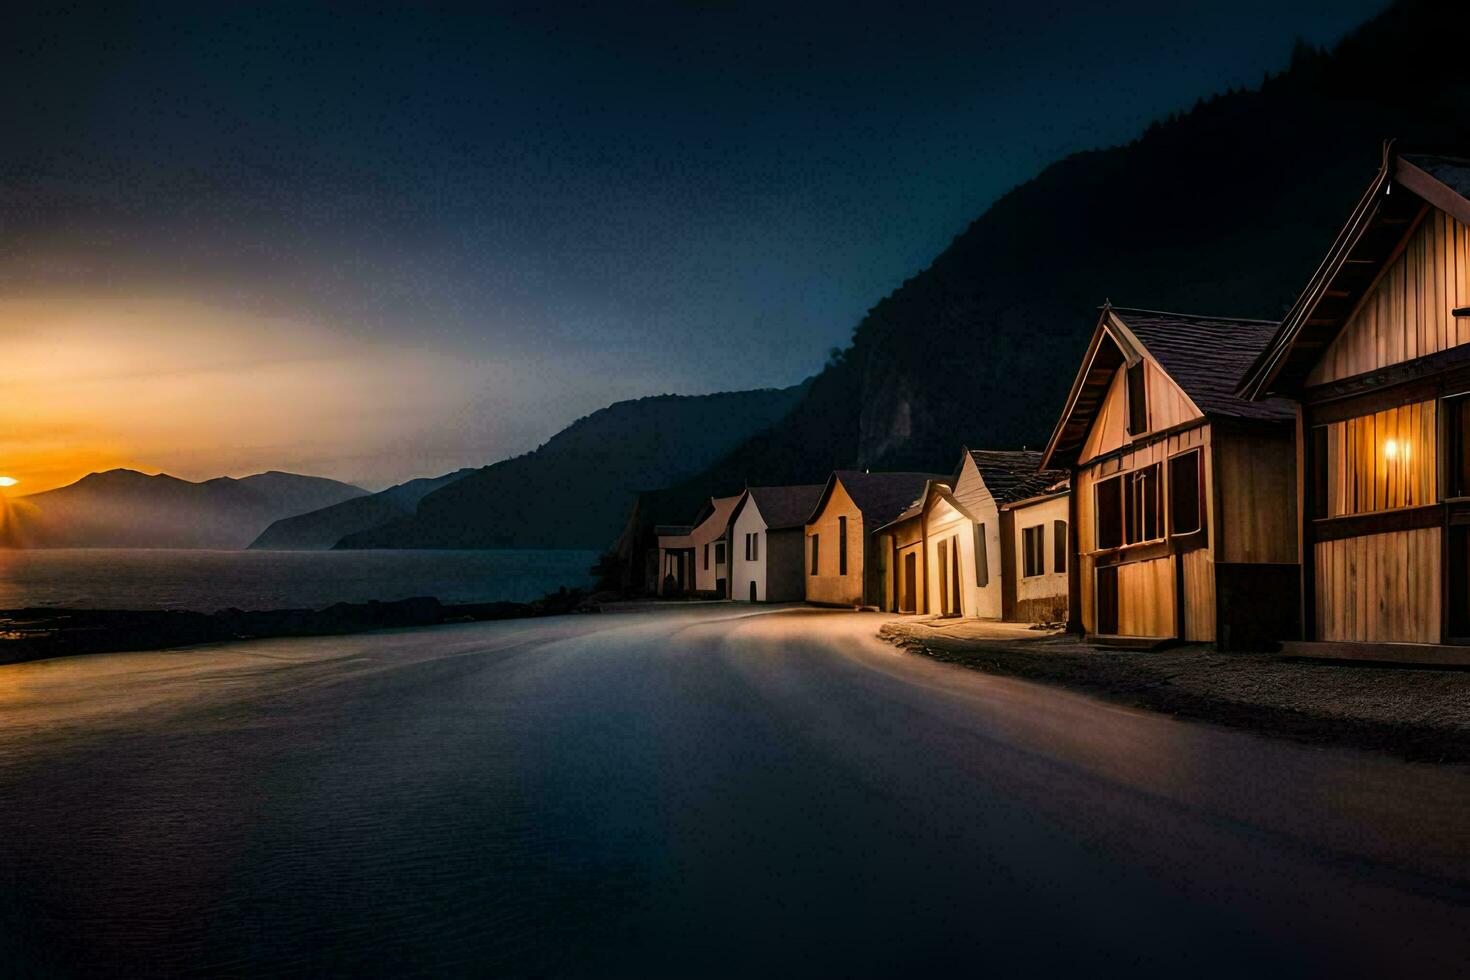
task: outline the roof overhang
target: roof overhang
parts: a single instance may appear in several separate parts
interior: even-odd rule
[[[1067,468],[1074,464],[1098,410],[1106,396],[1117,369],[1125,364],[1135,364],[1144,357],[1142,345],[1113,313],[1110,306],[1104,305],[1078,372],[1069,393],[1062,414],[1046,447],[1038,469]]]
[[[1248,370],[1237,391],[1242,396],[1256,401],[1275,395],[1293,396],[1306,387],[1306,378],[1386,270],[1399,255],[1431,206],[1440,209],[1462,223],[1470,224],[1470,201],[1413,163],[1398,156],[1391,141],[1385,144],[1381,166],[1307,285],[1283,321],[1274,338]]]

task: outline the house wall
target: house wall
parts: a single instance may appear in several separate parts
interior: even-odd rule
[[[762,554],[766,562],[766,587],[765,602],[799,602],[805,598],[805,573],[803,548],[806,540],[802,527],[768,530],[764,539]]]
[[[946,595],[952,596],[948,601],[948,614],[970,616],[987,615],[977,604],[979,595],[975,588],[974,541],[974,524],[943,499],[936,496],[930,501],[923,518],[925,522],[925,564],[928,593],[929,612],[935,616],[946,610]],[[951,549],[958,549],[960,588],[955,594],[950,554]],[[940,550],[945,552],[945,566],[940,564]],[[998,616],[998,609],[991,617]]]
[[[1010,508],[1012,545],[1009,551],[1013,555],[1011,572],[1015,582],[1015,606],[1009,617],[1021,622],[1066,622],[1068,598],[1068,576],[1065,568],[1058,569],[1056,561],[1058,522],[1069,521],[1069,494],[1061,493],[1043,500]],[[1024,576],[1023,529],[1039,525],[1044,528],[1044,574]],[[1061,548],[1065,551],[1067,546],[1065,529],[1060,529],[1062,534]]]
[[[1316,639],[1330,641],[1439,643],[1441,623],[1441,528],[1434,527],[1345,538],[1315,543],[1315,615]]]
[[[971,457],[966,453],[954,490],[954,498],[974,519],[962,533],[962,574],[964,615],[986,618],[999,618],[1004,615],[1003,584],[1006,571],[1002,553],[1002,530],[999,510],[992,494]],[[976,559],[976,525],[980,525],[985,542],[986,586],[979,585],[982,578]]]
[[[806,601],[836,605],[863,605],[865,578],[864,531],[862,514],[838,480],[822,509],[804,529],[805,595]],[[839,517],[847,517],[848,562],[846,575],[839,574]],[[809,561],[811,537],[820,536],[818,574],[812,575]]]
[[[889,551],[888,583],[884,586],[882,608],[887,612],[924,614],[927,610],[926,575],[923,547],[923,519],[921,515],[896,525],[878,537],[878,548]],[[909,555],[914,557],[915,587],[911,593],[906,583],[904,569]]]
[[[1126,392],[1126,365],[1115,370],[1106,395],[1083,446],[1079,459],[1082,463],[1128,445],[1132,439],[1127,431],[1128,411]],[[1159,431],[1202,417],[1189,399],[1152,360],[1145,360],[1145,383],[1149,420],[1149,431]]]
[[[1219,533],[1213,551],[1221,563],[1277,563],[1294,564],[1298,562],[1295,436],[1286,426],[1275,432],[1236,432],[1215,426],[1211,433],[1213,464],[1218,483]]]
[[[731,561],[731,597],[738,601],[750,601],[751,587],[754,583],[756,601],[767,601],[767,565],[769,548],[766,525],[753,496],[745,500],[732,526],[731,543],[733,554]],[[748,534],[757,536],[756,559],[747,561],[745,543]]]
[[[1443,212],[1431,207],[1408,241],[1401,255],[1387,268],[1307,377],[1309,385],[1329,382],[1454,347],[1470,342],[1470,319],[1450,316],[1453,309],[1470,304],[1470,230]]]

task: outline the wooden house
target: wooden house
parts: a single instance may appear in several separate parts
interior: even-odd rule
[[[1069,565],[1071,627],[1108,641],[1175,639],[1212,642],[1225,649],[1259,647],[1296,630],[1299,576],[1295,522],[1294,409],[1280,398],[1253,402],[1236,394],[1238,380],[1277,331],[1272,322],[1154,312],[1104,306],[1045,455],[1044,466],[1071,470],[1072,561]]]
[[[729,597],[729,536],[731,515],[741,496],[737,495],[721,498],[711,498],[701,509],[690,526],[659,527],[658,531],[661,577],[659,587],[659,595],[688,592]]]
[[[1289,396],[1296,404],[1297,481],[1293,500],[1300,515],[1303,638],[1310,643],[1335,643],[1340,653],[1357,644],[1371,656],[1435,657],[1426,647],[1470,645],[1470,268],[1470,157],[1400,154],[1389,145],[1376,175],[1268,347],[1246,375],[1240,392],[1255,399]],[[1383,644],[1423,644],[1423,648],[1388,647]]]
[[[1042,573],[1034,570],[1024,607],[1019,602],[1017,569],[1022,566],[1012,555],[1014,505],[1027,501],[1040,508],[1043,498],[1062,497],[1066,472],[1040,472],[1041,453],[1024,451],[965,451],[954,479],[929,481],[920,497],[887,526],[879,529],[882,548],[889,556],[882,608],[892,611],[998,619],[1029,619],[1041,611]],[[1051,598],[1065,608],[1066,588],[1063,584]],[[1030,542],[1035,537],[1034,529],[1023,536]],[[1065,515],[1065,499],[1058,503]]]
[[[753,487],[746,490],[732,512],[731,594],[734,599],[754,602],[781,602],[802,601],[805,597],[805,525],[823,491],[823,485]]]
[[[815,604],[848,606],[877,605],[881,603],[888,571],[887,554],[877,548],[874,530],[890,522],[924,491],[927,481],[945,479],[930,473],[874,473],[853,470],[835,471],[826,483],[804,528],[806,560],[805,599]]]

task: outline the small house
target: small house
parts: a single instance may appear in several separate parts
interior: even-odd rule
[[[741,495],[711,499],[701,508],[691,526],[665,526],[658,529],[661,576],[659,595],[691,592],[729,597],[729,532],[731,515]]]
[[[885,593],[885,580],[889,574],[887,555],[878,548],[874,530],[890,522],[924,492],[927,481],[945,479],[941,476],[919,473],[875,473],[853,470],[835,471],[826,482],[804,527],[806,560],[805,597],[809,603],[842,606],[879,605]]]
[[[1042,608],[1037,601],[1018,606],[1018,562],[1012,555],[1012,505],[1028,500],[1038,509],[1049,498],[1065,512],[1066,472],[1040,472],[1040,451],[964,451],[955,478],[929,481],[920,497],[896,519],[879,531],[890,569],[883,608],[893,611],[995,619],[1029,619]],[[1030,591],[1039,599],[1043,583],[1037,580]],[[1065,605],[1066,587],[1051,597]],[[1034,531],[1024,535],[1029,542],[1035,535]]]
[[[733,598],[753,602],[783,602],[802,601],[805,597],[804,527],[824,489],[819,485],[747,488],[732,512],[732,544],[731,577]]]
[[[1268,405],[1284,395],[1295,403],[1295,438],[1300,469],[1290,495],[1301,543],[1302,627],[1307,646],[1330,643],[1338,655],[1354,648],[1373,659],[1465,658],[1459,649],[1427,650],[1470,644],[1470,303],[1470,158],[1401,153],[1388,144],[1380,167],[1319,267],[1241,384],[1241,393]]]
[[[1277,332],[1274,322],[1126,309],[1104,305],[1042,464],[1071,471],[1071,526],[1075,543],[1068,571],[1072,627],[1107,642],[1174,639],[1215,643],[1222,648],[1256,647],[1296,631],[1299,587],[1295,510],[1294,410],[1280,398],[1254,402],[1235,393],[1237,381]]]

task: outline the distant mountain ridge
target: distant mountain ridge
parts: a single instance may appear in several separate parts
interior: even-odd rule
[[[267,526],[279,518],[314,510],[367,494],[363,489],[333,480],[274,471],[238,478],[222,477],[200,482],[187,481],[165,474],[149,475],[125,468],[91,474],[68,486],[6,501],[0,529],[0,546],[39,548],[64,547],[191,548],[236,549],[245,547]]]
[[[345,535],[338,548],[603,548],[617,534],[639,491],[681,481],[705,468],[750,437],[782,421],[807,392],[808,382],[782,389],[764,389],[694,396],[660,395],[616,403],[574,422],[531,453],[488,466],[422,496],[413,515],[399,517],[371,530]]]
[[[455,481],[478,471],[472,467],[437,477],[411,480],[370,495],[352,498],[320,509],[275,521],[248,546],[252,549],[330,549],[346,536],[378,527],[389,522],[412,514],[423,497]]]

